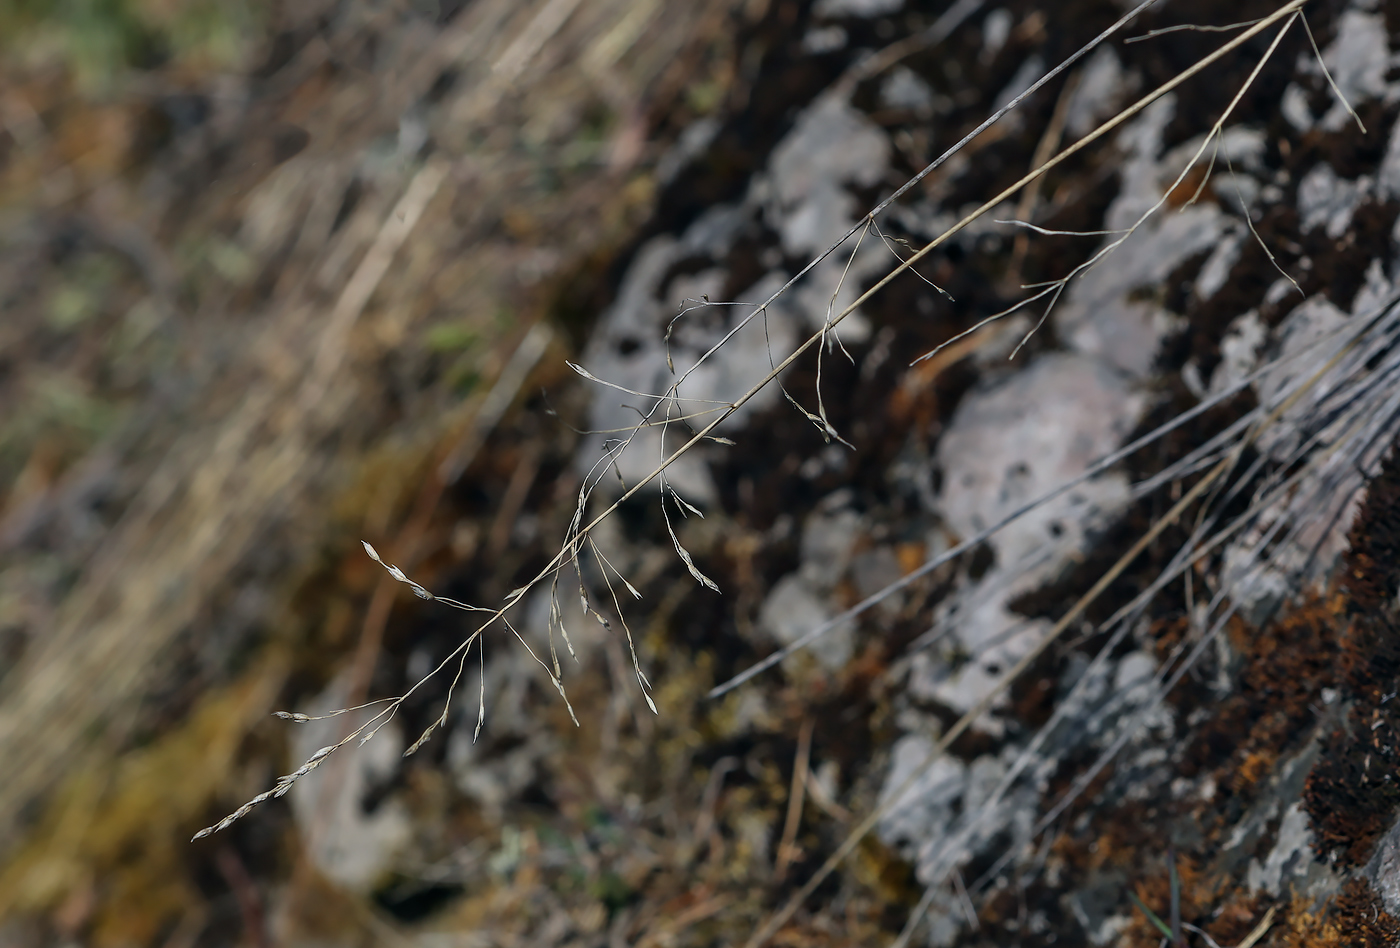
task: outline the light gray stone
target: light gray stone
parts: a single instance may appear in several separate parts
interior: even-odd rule
[[[1137,297],[1142,289],[1159,286],[1174,269],[1191,257],[1216,245],[1223,231],[1223,215],[1215,205],[1196,206],[1149,219],[1116,250],[1073,283],[1066,303],[1054,314],[1061,334],[1077,351],[1093,355],[1139,378],[1149,376],[1163,338],[1176,327],[1174,319],[1157,303]]]
[[[1299,305],[1276,331],[1271,354],[1280,361],[1254,384],[1261,405],[1268,408],[1287,406],[1278,422],[1260,434],[1257,445],[1278,462],[1291,463],[1304,444],[1319,448],[1346,443],[1349,449],[1324,453],[1301,472],[1289,493],[1259,513],[1257,521],[1226,548],[1223,580],[1247,617],[1256,622],[1295,594],[1328,580],[1347,547],[1347,532],[1363,498],[1366,479],[1376,474],[1385,451],[1394,438],[1400,398],[1391,387],[1371,384],[1361,366],[1376,358],[1375,378],[1400,369],[1400,360],[1387,338],[1393,338],[1400,315],[1385,308],[1395,295],[1378,261],[1373,262],[1350,317],[1321,297]],[[1374,315],[1381,320],[1366,340],[1351,347],[1352,331]]]
[[[413,830],[409,814],[401,801],[392,795],[368,811],[363,804],[371,792],[390,778],[399,765],[405,744],[401,730],[391,721],[368,743],[357,747],[355,742],[294,783],[289,795],[292,812],[310,858],[320,872],[340,886],[357,893],[367,893],[389,873],[407,845]],[[292,732],[291,751],[298,765],[321,747],[334,744],[372,718],[377,707],[301,724]],[[348,678],[343,674],[309,704],[306,713],[314,717],[328,714],[347,705]]]
[[[1093,358],[1065,353],[1052,353],[1037,358],[1026,368],[995,385],[972,392],[962,402],[939,443],[936,457],[944,475],[941,505],[946,522],[962,536],[970,536],[994,524],[1022,504],[1082,473],[1091,462],[1113,450],[1136,424],[1146,402],[1125,377]],[[1001,530],[992,541],[1000,562],[1011,565],[1048,546],[1057,550],[1066,558],[1081,544],[1088,513],[1113,514],[1126,502],[1126,482],[1111,474],[1037,508]]]
[[[1027,90],[1044,75],[1046,68],[1043,59],[1033,55],[1024,61],[1012,78],[993,101],[993,110],[1000,109]],[[1019,120],[1020,112],[1013,112],[1001,121]]]
[[[1159,211],[1142,220],[1161,200],[1164,189],[1174,181],[1201,143],[1188,143],[1159,158],[1163,133],[1175,110],[1175,98],[1166,96],[1151,105],[1119,135],[1119,146],[1127,155],[1121,170],[1122,188],[1106,213],[1105,228],[1116,231],[1138,228],[1129,237],[1105,237],[1106,243],[1121,241],[1106,257],[1075,279],[1053,315],[1059,333],[1075,350],[1098,358],[1135,377],[1149,376],[1163,337],[1175,328],[1175,318],[1140,290],[1157,286],[1186,259],[1216,246],[1226,232],[1226,218],[1215,204],[1199,204],[1174,212]],[[1249,164],[1258,136],[1246,132],[1221,143],[1243,167]]]
[[[983,42],[981,57],[984,62],[990,62],[1004,46],[1010,35],[1014,22],[1014,15],[1005,8],[996,8],[988,13],[983,22],[982,28]]]
[[[1258,317],[1257,311],[1249,310],[1232,322],[1220,345],[1221,360],[1211,379],[1211,393],[1222,392],[1243,381],[1257,367],[1259,354],[1267,339],[1267,329]]]
[[[1129,76],[1125,75],[1118,55],[1110,45],[1102,45],[1089,59],[1084,68],[1081,79],[1068,108],[1065,128],[1071,140],[1079,138],[1091,131],[1101,122],[1115,113],[1125,95],[1131,92],[1136,85],[1136,74]]]
[[[851,575],[858,595],[863,598],[872,594],[898,580],[903,573],[900,563],[895,554],[889,546],[881,546],[860,554],[853,559],[851,566]]]
[[[899,739],[894,745],[890,772],[881,799],[882,805],[891,804],[888,812],[881,818],[878,828],[881,838],[891,845],[919,845],[936,833],[940,836],[953,817],[955,803],[962,797],[967,784],[967,765],[956,759],[941,754],[928,764],[933,747],[932,739],[924,735],[909,734]],[[918,773],[909,789],[900,792],[900,788]]]
[[[1280,363],[1263,375],[1254,386],[1261,405],[1271,408],[1288,398],[1293,390],[1321,370],[1347,343],[1345,332],[1347,316],[1324,297],[1314,297],[1296,307],[1275,332],[1274,355]],[[1261,435],[1259,444],[1275,458],[1283,461],[1292,451],[1300,436],[1298,423],[1311,409],[1319,393],[1315,389],[1313,395],[1292,404],[1283,417],[1293,423],[1276,425]]]
[[[1233,268],[1239,257],[1244,238],[1243,234],[1236,232],[1223,237],[1218,242],[1197,277],[1195,288],[1196,295],[1203,300],[1208,300],[1224,287]]]
[[[1251,862],[1246,873],[1246,884],[1253,890],[1264,889],[1277,898],[1286,889],[1298,893],[1299,884],[1305,881],[1316,861],[1313,857],[1311,847],[1312,835],[1308,825],[1308,817],[1300,802],[1295,802],[1286,809],[1280,822],[1276,843],[1261,865],[1256,859]]]
[[[1386,910],[1392,914],[1400,915],[1400,822],[1397,822],[1380,841],[1372,858],[1365,871]]]
[[[845,29],[838,25],[810,29],[803,37],[802,45],[803,51],[811,55],[820,55],[845,48],[848,42],[848,35]]]
[[[1377,185],[1380,195],[1386,199],[1394,199],[1400,196],[1400,120],[1392,125],[1388,140],[1386,151],[1379,169]]]
[[[802,563],[800,569],[803,578],[816,589],[829,590],[839,582],[850,562],[851,553],[861,522],[860,516],[852,510],[842,509],[827,513],[819,510],[808,517],[805,523],[801,544]]]
[[[583,438],[576,466],[599,477],[604,491],[615,490],[614,469],[628,485],[645,477],[691,433],[681,424],[630,431],[642,420],[636,409],[652,413],[650,421],[711,410],[748,392],[797,344],[799,332],[816,332],[857,298],[864,280],[891,265],[890,252],[872,236],[854,253],[855,242],[828,258],[761,315],[756,308],[787,282],[788,274],[775,269],[733,301],[721,299],[728,275],[721,263],[737,233],[763,219],[779,233],[786,252],[803,255],[824,251],[853,228],[860,211],[848,188],[871,186],[885,175],[891,150],[887,135],[846,102],[845,93],[832,92],[813,101],[775,150],[764,173],[755,177],[744,202],[710,208],[681,235],[658,235],[637,252],[623,280],[616,300],[602,316],[580,362],[596,378],[628,391],[596,383],[589,426],[600,433]],[[713,503],[716,494],[703,450],[692,450],[667,469],[666,482],[695,503]],[[726,434],[741,429],[751,413],[771,407],[781,395],[776,385],[763,389],[725,424]],[[833,328],[836,340],[852,344],[869,337],[870,323],[855,310]],[[715,129],[700,125],[682,137],[671,174],[708,142]],[[668,280],[672,265],[700,254],[716,261],[710,269]],[[632,440],[613,460],[607,460],[606,448],[629,436]],[[674,399],[659,399],[684,376]],[[671,330],[668,365],[667,328]]]
[[[813,9],[813,14],[818,17],[827,18],[853,17],[868,18],[895,13],[903,8],[905,0],[818,0]]]
[[[860,515],[842,506],[844,494],[839,492],[825,500],[805,521],[800,546],[801,563],[798,570],[780,579],[772,588],[760,609],[760,627],[782,644],[788,645],[831,618],[836,611],[831,602],[831,591],[847,573],[861,525]],[[854,624],[844,623],[826,634],[809,648],[824,667],[832,671],[839,670],[852,656],[854,645]]]
[[[658,422],[670,417],[712,410],[719,403],[735,400],[768,374],[774,361],[783,357],[796,342],[796,328],[785,309],[777,307],[739,327],[757,308],[753,305],[704,305],[704,297],[719,302],[726,272],[717,268],[679,278],[662,288],[661,283],[672,264],[697,248],[724,244],[726,218],[707,216],[694,224],[684,241],[658,236],[642,248],[630,267],[615,303],[604,315],[580,362],[593,376],[633,392],[663,394],[682,377],[676,402],[659,407],[651,419]],[[598,384],[590,419],[592,428],[606,433],[585,437],[577,464],[587,471],[604,457],[605,442],[625,437],[641,419],[635,408],[651,412],[657,401]],[[631,435],[633,441],[616,459],[617,469],[629,485],[650,473],[662,458],[689,437],[689,430],[678,422],[668,428],[646,427]],[[715,490],[702,453],[691,452],[667,469],[666,480],[683,495],[697,502],[712,502]],[[771,407],[781,395],[774,386],[759,393],[726,424],[726,430],[740,429],[750,413]],[[785,282],[778,273],[745,292],[744,300],[761,302]],[[735,329],[734,337],[701,365],[701,357]],[[666,330],[673,322],[670,352],[674,373],[667,363]]]
[[[828,621],[834,614],[824,593],[814,589],[800,574],[792,573],[782,578],[773,586],[760,609],[759,625],[782,645],[790,645],[808,632]],[[846,622],[830,631],[808,647],[808,651],[829,671],[838,671],[849,661],[854,649],[854,626]]]
[[[1038,358],[1027,367],[965,397],[939,442],[937,462],[944,475],[938,506],[947,527],[963,538],[983,531],[1026,503],[1082,473],[1091,462],[1115,449],[1139,419],[1146,402],[1123,375],[1092,357],[1055,352]],[[995,688],[1003,673],[1038,645],[1050,623],[1014,615],[1007,607],[1008,601],[1054,577],[1080,553],[1092,531],[1112,520],[1128,503],[1127,479],[1109,474],[1089,482],[1029,512],[1001,530],[989,542],[996,554],[996,565],[976,583],[949,601],[939,619],[954,630],[945,648],[915,658],[909,680],[910,693],[961,712],[973,707]],[[986,733],[999,733],[1002,725],[990,714],[975,725]],[[958,665],[947,662],[952,652],[971,657]]]
[[[1284,118],[1300,132],[1305,132],[1311,129],[1315,121],[1311,109],[1307,94],[1298,83],[1292,82],[1285,88],[1280,104],[1280,111]]]
[[[1353,10],[1344,11],[1339,20],[1336,37],[1323,53],[1323,60],[1342,95],[1353,108],[1365,101],[1376,98],[1393,98],[1393,92],[1385,80],[1390,64],[1387,28],[1383,14]],[[1319,122],[1322,130],[1336,132],[1352,120],[1345,106],[1335,100]]]
[[[1370,194],[1372,187],[1371,179],[1365,175],[1354,181],[1339,178],[1329,164],[1320,163],[1305,175],[1298,187],[1298,209],[1302,219],[1302,227],[1305,232],[1324,227],[1328,236],[1334,239],[1340,238],[1350,225],[1355,210]]]
[[[907,67],[899,66],[890,70],[880,87],[881,102],[884,107],[892,109],[903,109],[923,113],[931,112],[934,100],[934,93],[929,84]]]
[[[784,209],[792,208],[819,192],[845,184],[869,186],[880,180],[888,163],[890,148],[888,136],[838,94],[826,93],[804,111],[793,128],[774,150],[768,166],[777,197]]]

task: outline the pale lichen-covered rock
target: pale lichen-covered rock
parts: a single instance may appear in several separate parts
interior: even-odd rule
[[[294,784],[290,793],[292,811],[308,855],[321,873],[352,892],[368,893],[385,880],[406,848],[412,833],[411,817],[401,800],[391,796],[370,807],[365,804],[393,777],[405,745],[402,730],[392,721],[381,728],[375,738],[352,752],[337,752]],[[379,709],[364,709],[299,725],[293,733],[292,754],[297,761],[309,759],[320,747],[336,743],[346,735],[369,721]],[[347,684],[342,677],[306,708],[310,716],[325,715],[346,705]]]

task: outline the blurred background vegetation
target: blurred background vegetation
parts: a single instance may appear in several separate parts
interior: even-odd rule
[[[656,209],[656,165],[687,123],[724,105],[739,69],[739,37],[765,23],[767,4],[708,1],[673,10],[652,0],[416,2],[181,0],[4,0],[0,8],[0,751],[0,944],[263,944],[267,940],[394,941],[398,917],[361,893],[338,893],[309,863],[286,808],[247,836],[191,846],[191,834],[263,786],[296,753],[269,711],[311,699],[334,679],[361,691],[394,687],[412,634],[396,595],[362,559],[361,535],[432,579],[443,566],[496,559],[483,593],[497,596],[535,553],[503,551],[513,525],[496,510],[515,470],[541,471],[536,495],[565,467],[570,443],[516,407],[553,378],[607,291],[610,269]],[[509,853],[486,878],[510,884],[535,832],[467,821],[456,804],[413,828],[448,863],[466,842]],[[452,866],[375,878],[390,903],[463,886]],[[528,878],[504,901],[466,910],[475,923],[526,931],[537,904]],[[588,906],[618,888],[606,874],[579,889]]]
[[[157,69],[170,69],[191,75],[238,67],[257,47],[266,14],[265,5],[233,0],[218,3],[213,0],[62,0],[8,0],[0,9],[0,46],[11,68],[26,72],[61,70],[71,75],[80,94],[94,98],[119,96],[137,73]]]

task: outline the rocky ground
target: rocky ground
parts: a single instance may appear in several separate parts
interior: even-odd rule
[[[1018,191],[1019,178],[1248,29],[1151,31],[1223,22],[1216,5],[1183,1],[1153,5],[899,195],[863,230],[864,214],[1129,10],[1127,5],[831,0],[659,5],[638,0],[299,5],[199,19],[195,5],[117,11],[128,46],[101,73],[80,29],[31,21],[32,49],[10,48],[0,139],[5,211],[0,373],[0,748],[0,944],[737,944],[760,933],[774,944],[1157,944],[1163,937],[1143,905],[1195,945],[1382,945],[1400,940],[1400,796],[1388,715],[1400,681],[1395,573],[1400,471],[1388,456],[1400,419],[1396,246],[1400,191],[1400,85],[1392,77],[1400,9],[1362,0],[1303,4],[1325,72],[1300,22],[1282,17]],[[286,721],[406,693],[392,720],[217,833],[187,842],[377,711]],[[703,441],[569,547],[570,538],[813,334],[818,340]],[[438,597],[510,611],[473,640],[474,616],[416,596],[365,555],[360,538]],[[937,245],[875,294],[863,293],[929,241]],[[1248,2],[1228,14],[1251,24],[1280,5]],[[984,325],[1046,285],[1050,296]]]

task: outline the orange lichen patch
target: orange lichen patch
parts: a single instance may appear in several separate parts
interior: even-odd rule
[[[1237,619],[1227,628],[1227,640],[1236,660],[1231,693],[1222,700],[1208,683],[1186,680],[1171,697],[1183,719],[1210,712],[1183,750],[1179,770],[1199,788],[1213,787],[1197,797],[1186,783],[1184,797],[1103,804],[1099,792],[1085,793],[1080,807],[1100,807],[1085,832],[1057,840],[1052,854],[1057,874],[1114,876],[1163,919],[1169,915],[1171,896],[1166,860],[1169,840],[1184,837],[1193,841],[1177,852],[1182,919],[1199,926],[1221,945],[1236,944],[1253,933],[1271,906],[1240,883],[1239,869],[1250,853],[1226,855],[1226,843],[1244,811],[1271,786],[1281,760],[1294,756],[1316,732],[1316,722],[1342,701],[1353,702],[1346,725],[1323,739],[1319,759],[1307,781],[1305,799],[1320,858],[1339,855],[1344,866],[1362,865],[1400,808],[1400,788],[1385,777],[1395,771],[1400,701],[1390,702],[1400,690],[1400,609],[1393,600],[1400,575],[1400,465],[1393,462],[1373,484],[1366,507],[1353,530],[1345,577],[1337,590],[1304,598],[1261,629]],[[1257,944],[1277,947],[1396,944],[1400,923],[1382,912],[1366,882],[1353,880],[1323,909],[1308,899],[1277,907],[1273,925]],[[1191,644],[1201,633],[1183,618],[1156,622],[1151,632],[1160,658]],[[1129,908],[1126,893],[1116,910],[1130,915],[1121,943],[1145,948],[1160,943],[1161,934],[1143,914]]]
[[[1188,750],[1184,767],[1189,772],[1213,771],[1218,786],[1232,795],[1248,795],[1272,770],[1280,755],[1307,733],[1307,724],[1317,716],[1323,688],[1336,685],[1340,606],[1335,599],[1313,598],[1258,631],[1235,619],[1229,630],[1232,645],[1246,660],[1237,685],[1229,697],[1221,701]]]
[[[930,422],[937,410],[936,382],[944,372],[985,345],[999,338],[1003,327],[992,325],[950,343],[930,357],[918,362],[906,372],[900,383],[890,395],[887,410],[890,417],[900,423],[912,423],[920,427]]]
[[[1018,720],[1025,722],[1030,726],[1041,726],[1050,719],[1054,710],[1054,700],[1057,696],[1057,680],[1048,674],[1043,674],[1038,676],[1026,676],[1016,682],[1011,690],[1014,712]]]
[[[1159,662],[1167,660],[1191,629],[1191,623],[1184,617],[1178,617],[1173,619],[1159,619],[1153,622],[1150,630],[1150,634],[1156,656]]]
[[[1379,948],[1393,946],[1400,937],[1400,921],[1383,910],[1366,880],[1357,878],[1349,881],[1338,895],[1320,910],[1312,911],[1306,897],[1295,898],[1283,924],[1279,924],[1261,944],[1270,948]]]
[[[907,575],[924,564],[926,558],[926,544],[919,542],[908,542],[895,545],[895,555],[903,575]]]
[[[1139,820],[1110,819],[1094,822],[1084,835],[1064,835],[1055,842],[1053,851],[1074,873],[1091,873],[1107,867],[1120,867],[1134,864],[1134,854],[1141,851],[1145,829]],[[1089,809],[1114,776],[1114,767],[1111,762],[1097,774],[1080,795],[1078,802],[1067,811],[1072,815],[1081,808]],[[1058,799],[1069,789],[1077,774],[1070,768],[1065,768],[1065,772],[1056,776],[1047,794],[1047,798]]]
[[[1179,209],[1194,199],[1200,190],[1200,200],[1210,200],[1214,198],[1213,190],[1209,183],[1202,187],[1208,173],[1208,166],[1204,164],[1198,164],[1187,172],[1180,184],[1171,190],[1167,196],[1167,202],[1173,209]]]
[[[1277,754],[1264,750],[1249,753],[1231,776],[1231,787],[1237,793],[1244,793],[1269,774],[1277,760]]]
[[[1093,839],[1062,837],[1053,844],[1049,865],[1057,865],[1056,873],[1067,870],[1087,874],[1115,870],[1124,881],[1124,894],[1118,909],[1129,917],[1118,943],[1133,948],[1155,948],[1161,944],[1161,933],[1126,897],[1129,890],[1162,919],[1169,919],[1171,902],[1170,851],[1165,842],[1165,822],[1155,827],[1141,809],[1128,805],[1099,815],[1100,835]],[[1178,850],[1174,856],[1180,887],[1181,920],[1203,929],[1220,945],[1238,944],[1258,926],[1272,907],[1268,893],[1254,893],[1237,880],[1214,869],[1213,861],[1221,841],[1207,841],[1205,848],[1194,854]],[[1189,944],[1205,943],[1193,937]]]

